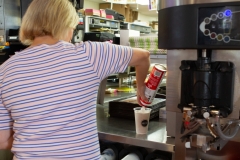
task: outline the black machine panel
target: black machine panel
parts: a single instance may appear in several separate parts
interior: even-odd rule
[[[179,109],[183,110],[183,107],[187,107],[191,104],[195,106],[198,109],[206,108],[207,110],[214,109],[219,110],[221,116],[226,117],[232,112],[233,106],[234,81],[234,76],[235,68],[233,62],[223,61],[214,61],[216,62],[211,61],[211,50],[207,50],[207,57],[202,57],[202,51],[200,48],[198,51],[198,58],[196,61],[190,60],[183,60],[181,63],[180,70],[182,71],[181,90],[181,100],[179,105]],[[202,118],[201,110],[198,116]]]
[[[83,41],[91,41],[102,42],[109,41],[113,41],[114,45],[115,43],[116,36],[113,34],[105,32],[88,32],[84,34],[84,38]]]
[[[70,0],[75,8],[77,9],[75,10],[83,9],[84,4],[84,0]]]
[[[198,44],[201,45],[213,45],[220,46],[218,45],[225,46],[239,46],[240,44],[240,6],[227,6],[225,7],[203,8],[199,8],[199,17]]]
[[[216,3],[198,4],[184,5],[175,7],[171,7],[159,10],[158,15],[158,23],[160,24],[158,30],[159,44],[159,48],[164,49],[240,49],[240,2],[229,2],[225,3]]]

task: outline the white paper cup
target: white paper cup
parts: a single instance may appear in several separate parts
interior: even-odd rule
[[[140,159],[135,153],[131,153],[127,155],[121,160],[140,160]]]
[[[116,158],[115,151],[114,153],[113,149],[109,148],[105,150],[102,152],[102,154],[100,160],[115,160]]]
[[[147,134],[148,130],[149,121],[151,110],[150,108],[145,108],[145,109],[141,107],[137,107],[135,108],[134,109],[135,121],[136,133],[139,134]]]

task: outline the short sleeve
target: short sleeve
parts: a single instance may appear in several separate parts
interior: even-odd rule
[[[1,98],[0,99],[0,130],[6,130],[11,129],[13,125],[13,121],[11,117],[10,111],[6,109],[4,105],[3,106],[3,102]]]
[[[107,42],[93,42],[87,41],[89,42],[84,42],[85,49],[89,60],[92,65],[94,70],[97,74],[97,76],[101,79],[103,79],[111,74],[116,73],[121,73],[125,71],[132,57],[132,48],[130,47],[112,44]]]

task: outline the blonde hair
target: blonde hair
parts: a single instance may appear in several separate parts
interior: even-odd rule
[[[20,29],[19,37],[21,42],[26,45],[30,45],[35,38],[38,37],[47,35],[51,36],[56,39],[60,40],[66,35],[69,28],[75,28],[78,23],[79,19],[78,14],[77,14],[75,9],[71,3],[67,0],[33,0],[29,6],[23,18],[22,23]]]

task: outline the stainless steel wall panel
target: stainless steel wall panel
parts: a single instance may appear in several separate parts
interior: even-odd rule
[[[4,17],[3,15],[0,15],[0,29],[4,29],[5,28],[4,25],[5,22]]]
[[[0,29],[4,29],[4,21],[5,23],[4,18],[4,11],[3,13],[4,8],[3,4],[3,0],[0,0]]]
[[[3,0],[0,0],[0,14],[4,13],[3,12]]]
[[[10,29],[17,29],[19,28],[21,23],[20,8],[20,0],[4,0],[4,11],[5,21],[5,25],[6,35],[8,35],[9,28]]]

